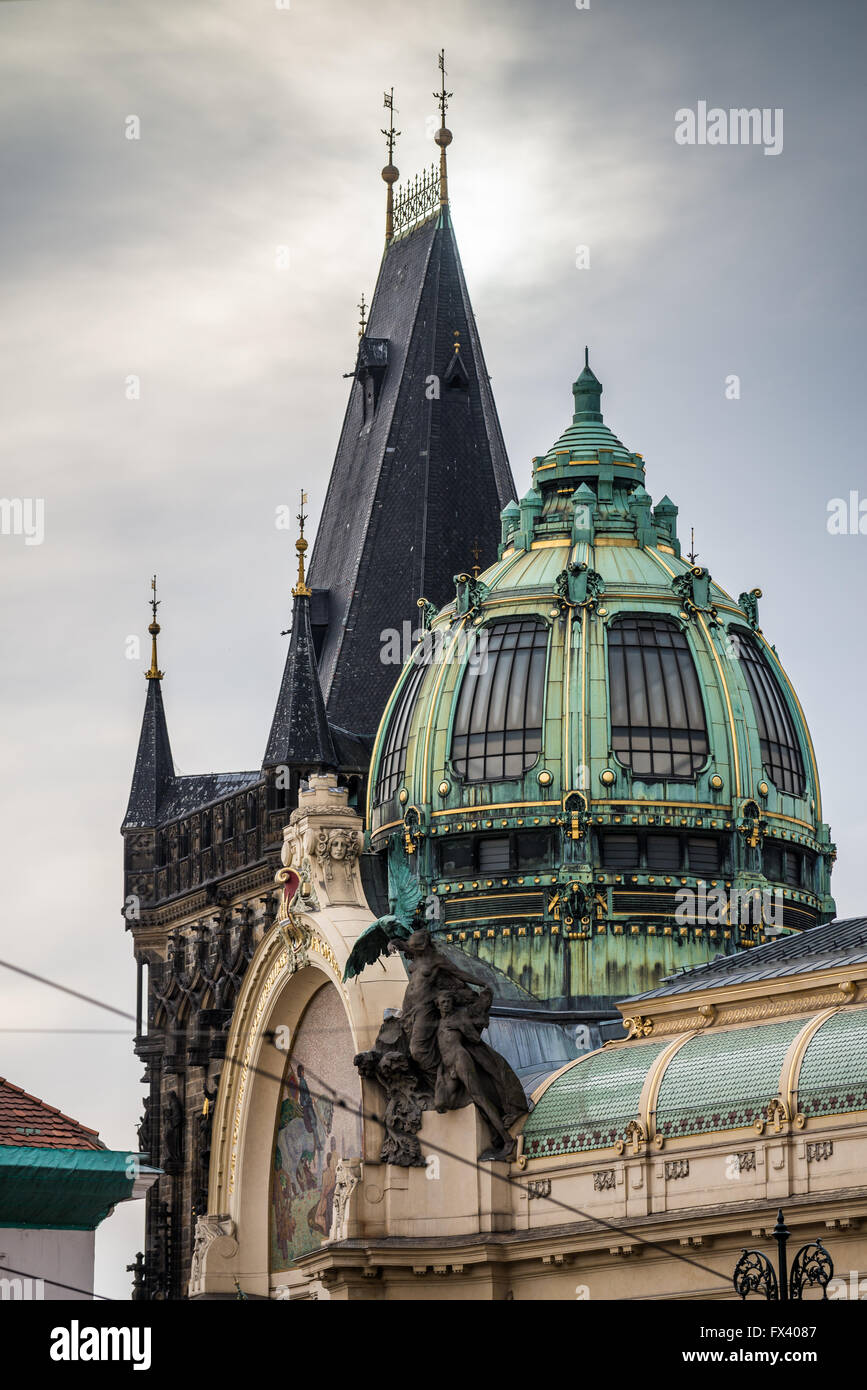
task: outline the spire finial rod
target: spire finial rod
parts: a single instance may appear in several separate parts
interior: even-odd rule
[[[382,177],[387,185],[386,230],[386,244],[393,239],[393,187],[399,176],[399,172],[393,161],[394,146],[396,138],[402,133],[394,128],[394,119],[395,109],[393,103],[393,86],[384,96],[383,106],[389,113],[389,128],[380,131],[386,138],[387,145],[388,161],[382,172]]]
[[[157,599],[156,575],[154,573],[151,583],[152,596],[150,603],[152,610],[152,621],[148,628],[148,630],[152,637],[152,653],[150,669],[145,673],[147,680],[161,680],[164,673],[158,668],[157,647],[157,637],[161,629],[157,619],[157,609],[161,601]]]
[[[360,338],[364,336],[366,325],[366,318],[368,307],[365,301],[363,289],[361,295],[361,300],[358,306],[360,313],[360,323],[358,336]]]
[[[296,549],[298,556],[298,577],[296,585],[292,590],[292,596],[311,598],[312,592],[305,581],[305,554],[308,547],[308,542],[304,535],[304,527],[307,517],[304,509],[307,502],[307,493],[302,490],[300,509],[297,519],[300,531],[299,538],[296,542]]]
[[[589,368],[589,347],[585,345],[585,368]]]
[[[435,136],[435,141],[440,149],[440,206],[445,207],[448,203],[446,149],[453,139],[452,134],[446,127],[446,113],[449,100],[454,94],[446,90],[445,83],[446,72],[444,56],[444,48],[439,52],[438,63],[441,76],[441,89],[433,94],[440,106],[441,125]]]

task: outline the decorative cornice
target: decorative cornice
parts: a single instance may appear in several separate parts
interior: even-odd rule
[[[627,1042],[638,1036],[664,1037],[711,1027],[718,1028],[863,1002],[867,999],[867,981],[854,979],[830,982],[824,987],[811,992],[793,990],[790,977],[784,982],[785,994],[757,997],[756,990],[772,988],[774,982],[756,981],[738,987],[738,997],[725,999],[725,985],[701,993],[699,1001],[691,1009],[683,1010],[682,998],[641,1001],[650,1012],[640,1015],[624,1015],[624,1026],[632,1029]],[[851,975],[865,967],[847,967]],[[657,1003],[663,1006],[658,1013],[654,1007]],[[613,1046],[623,1046],[619,1039]],[[672,1012],[664,1011],[666,1003]],[[681,1011],[675,1012],[679,1004]]]
[[[130,925],[135,937],[143,936],[148,928],[159,929],[181,926],[210,911],[216,911],[217,907],[212,890],[216,889],[231,905],[238,905],[235,900],[258,895],[264,885],[272,886],[274,870],[279,863],[279,851],[275,851],[241,873],[212,880],[207,887],[200,887],[156,907],[142,909],[140,919]]]

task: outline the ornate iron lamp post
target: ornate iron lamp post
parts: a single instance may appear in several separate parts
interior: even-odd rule
[[[751,1293],[758,1292],[770,1301],[801,1301],[805,1289],[817,1287],[822,1288],[822,1298],[827,1299],[827,1287],[833,1275],[833,1261],[820,1240],[803,1246],[797,1251],[787,1274],[786,1248],[790,1233],[784,1221],[781,1207],[772,1234],[776,1238],[778,1251],[778,1273],[770,1260],[762,1252],[745,1248],[735,1267],[733,1278],[734,1290],[744,1299]]]

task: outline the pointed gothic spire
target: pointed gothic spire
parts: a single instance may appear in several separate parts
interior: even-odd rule
[[[145,674],[148,685],[141,731],[129,799],[123,823],[124,828],[137,826],[152,827],[157,824],[160,804],[173,783],[175,775],[161,690],[163,672],[158,669],[157,642],[160,626],[155,619],[159,602],[156,597],[156,575],[151,582],[152,596],[151,601],[152,621],[148,628],[152,641],[151,666]]]
[[[304,535],[306,494],[301,492],[301,507],[298,517],[300,532],[296,545],[298,560],[298,579],[292,590],[293,610],[290,641],[280,690],[263,762],[263,768],[282,766],[309,771],[337,768],[338,763],[325,709],[325,704],[320,683],[310,621],[310,601],[312,592],[305,579],[305,554],[309,545]]]
[[[515,492],[477,326],[462,270],[450,207],[437,207],[437,182],[433,179],[433,207],[418,219],[401,222],[399,200],[390,203],[392,236],[386,244],[351,385],[344,421],[309,568],[311,620],[330,726],[373,736],[398,672],[382,656],[386,632],[415,627],[421,595],[440,605],[454,593],[453,574],[465,567],[470,548],[478,536],[482,568],[493,561],[500,541],[499,513]],[[443,121],[450,93],[443,86],[438,98]],[[448,131],[439,143],[443,179]],[[397,171],[390,162],[382,173],[387,182]],[[438,191],[448,197],[445,180]]]

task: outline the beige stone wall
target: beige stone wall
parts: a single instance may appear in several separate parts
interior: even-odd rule
[[[426,1116],[421,1135],[425,1155],[440,1154],[439,1177],[429,1179],[424,1169],[402,1170],[366,1163],[355,1210],[364,1235],[363,1248],[325,1247],[300,1263],[308,1285],[297,1279],[293,1295],[354,1299],[456,1299],[657,1300],[734,1298],[731,1276],[744,1245],[777,1257],[771,1231],[781,1204],[790,1230],[789,1257],[802,1245],[821,1238],[835,1263],[835,1295],[846,1298],[862,1277],[867,1298],[867,1116],[817,1123],[809,1131],[761,1137],[742,1129],[699,1143],[681,1140],[639,1157],[619,1157],[612,1149],[515,1165],[474,1163],[483,1139],[472,1109],[443,1116]]]

